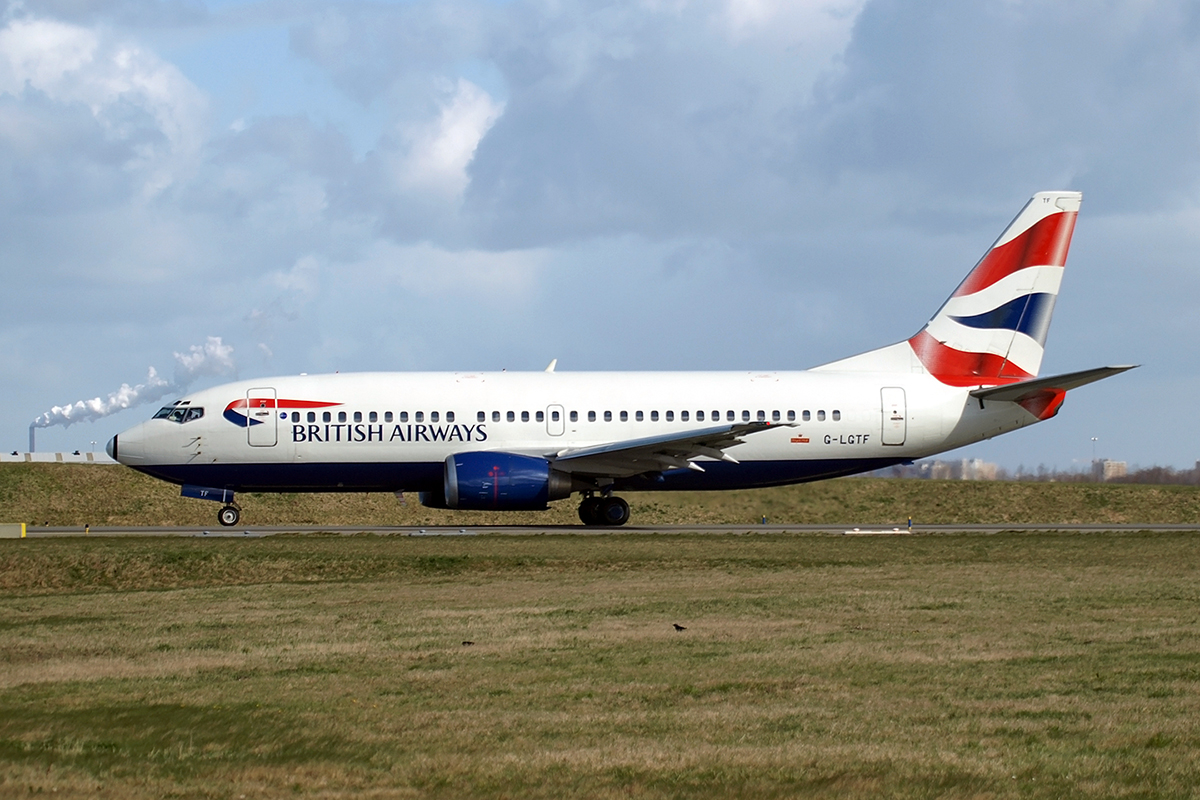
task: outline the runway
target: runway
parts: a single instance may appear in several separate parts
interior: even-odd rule
[[[272,536],[361,535],[394,536],[470,536],[493,535],[531,536],[542,535],[734,535],[779,534],[849,536],[878,535],[993,535],[1001,533],[1040,533],[1049,532],[1083,534],[1155,532],[1179,532],[1200,533],[1200,524],[1180,525],[1138,524],[1108,525],[1078,525],[1045,523],[1032,525],[984,524],[956,525],[908,525],[728,525],[626,526],[614,528],[574,526],[403,526],[240,526],[232,528],[210,527],[109,526],[44,526],[27,528],[26,538],[93,537],[188,537],[211,538],[259,538]]]

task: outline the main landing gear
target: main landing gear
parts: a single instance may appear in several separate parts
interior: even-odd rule
[[[630,509],[628,504],[623,498],[612,496],[598,496],[586,495],[579,508],[579,517],[586,526],[610,526],[614,527],[623,525],[630,519]]]
[[[222,526],[229,527],[236,525],[240,518],[240,511],[235,505],[225,505],[218,513],[218,521]]]

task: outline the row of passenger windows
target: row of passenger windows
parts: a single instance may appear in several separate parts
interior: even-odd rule
[[[394,416],[390,410],[382,414],[382,422],[391,423],[395,421],[406,423],[410,421],[409,412],[403,411]],[[381,417],[375,410],[366,414],[366,421],[370,423],[378,423]],[[420,423],[426,421],[426,416],[424,412],[418,411],[412,415],[412,421]],[[436,411],[431,411],[428,416],[428,422],[435,423],[442,421],[441,415]],[[352,420],[355,424],[364,422],[364,413],[356,410],[352,415]],[[336,414],[338,423],[346,423],[350,421],[347,412],[341,411]],[[321,414],[321,421],[328,423],[334,421],[332,412],[326,411]],[[449,410],[444,416],[445,422],[452,424],[455,420],[455,413]],[[317,413],[309,411],[306,416],[307,422],[317,422]],[[300,412],[291,412],[291,422],[301,422]]]
[[[510,412],[491,411],[491,422],[516,421],[531,422],[530,411]],[[795,410],[780,411],[774,409],[770,414],[770,421],[775,422],[796,422],[798,416]],[[768,422],[768,411],[759,409],[752,415],[752,411],[743,409],[740,413],[741,422],[759,421]],[[713,410],[706,416],[705,410],[696,410],[693,419],[698,422],[710,421],[719,423],[722,418],[721,410]],[[410,421],[409,412],[403,411],[394,416],[392,411],[383,413],[383,423],[398,421],[405,424]],[[673,409],[664,411],[661,418],[667,422],[676,422],[676,413]],[[693,413],[683,409],[678,415],[679,422],[690,422],[693,418]],[[808,409],[799,412],[799,418],[805,422],[813,421],[814,413]],[[738,412],[728,409],[723,416],[726,422],[738,421]],[[616,413],[616,418],[623,422],[630,422],[631,412],[623,410]],[[412,414],[412,421],[419,423],[427,421],[425,412],[417,411]],[[646,421],[646,412],[639,410],[631,413],[633,420],[637,422]],[[380,421],[379,414],[372,410],[366,414],[366,422],[375,423]],[[435,423],[442,421],[441,415],[436,410],[428,413],[428,422]],[[540,410],[533,413],[532,419],[537,422],[545,422],[546,412]],[[346,411],[339,411],[337,415],[337,423],[345,423],[351,421]],[[605,422],[614,422],[614,411],[599,412]],[[585,418],[590,422],[596,422],[600,418],[597,411],[588,411]],[[364,413],[356,410],[352,415],[353,423],[364,422]],[[654,422],[660,421],[660,412],[652,409],[648,415],[649,421]],[[550,413],[551,422],[561,422],[561,412],[553,409]],[[478,411],[476,417],[478,423],[486,422],[489,416],[485,411]],[[579,422],[581,412],[569,411],[568,417],[571,422]],[[456,420],[454,411],[446,411],[444,417],[445,422],[452,423]],[[818,421],[826,421],[826,410],[817,410],[814,418]],[[836,409],[829,413],[832,421],[841,421],[841,411]],[[322,422],[333,422],[333,412],[322,412]],[[291,422],[301,422],[301,412],[291,412]],[[311,411],[306,414],[308,422],[317,422],[317,413]]]

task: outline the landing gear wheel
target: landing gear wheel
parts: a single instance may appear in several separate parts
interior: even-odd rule
[[[584,524],[588,526],[593,526],[602,524],[599,514],[599,507],[601,502],[601,498],[590,496],[584,498],[579,507],[578,516]]]
[[[224,506],[218,513],[218,521],[222,526],[229,527],[236,525],[240,518],[240,513],[239,509],[233,506]]]
[[[620,497],[611,496],[600,500],[598,511],[599,523],[611,526],[622,526],[630,519],[630,509],[628,503]]]

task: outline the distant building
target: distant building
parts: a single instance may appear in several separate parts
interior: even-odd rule
[[[940,461],[926,462],[922,466],[928,465],[927,477],[937,480],[997,480],[999,469],[997,464],[977,459],[964,459],[957,461]]]
[[[1099,471],[1101,479],[1104,481],[1127,477],[1128,473],[1127,463],[1123,461],[1114,461],[1105,459],[1100,461],[1100,467]]]
[[[84,452],[76,451],[68,453],[64,452],[13,452],[0,452],[0,462],[9,463],[66,463],[89,464],[105,464],[112,465],[118,463],[103,452]]]

